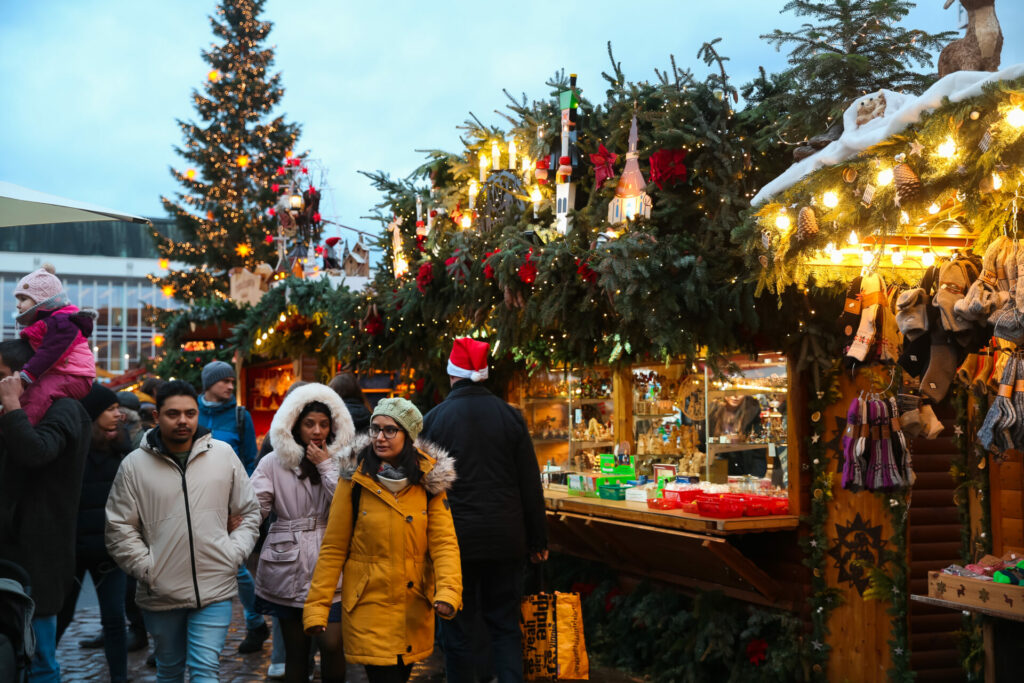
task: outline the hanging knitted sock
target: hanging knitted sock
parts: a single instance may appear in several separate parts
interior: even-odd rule
[[[993,350],[993,368],[986,382],[986,391],[994,393],[998,390],[1001,378],[1007,364],[1011,359],[1011,353],[1005,350],[997,348]]]
[[[1008,354],[1010,358],[1009,363],[1016,364],[1014,391],[1011,399],[1016,419],[1010,430],[1009,448],[1017,450],[1024,444],[1024,412],[1024,358],[1019,354]]]
[[[863,471],[859,454],[863,453],[866,438],[865,411],[865,403],[862,399],[858,398],[852,401],[847,416],[848,428],[850,434],[844,459],[842,482],[843,488],[856,492],[861,490],[864,484]]]
[[[844,489],[849,489],[852,484],[852,477],[853,471],[852,464],[854,444],[859,432],[859,424],[858,426],[860,398],[854,398],[851,402],[847,414],[847,422],[842,440],[843,454],[843,458],[842,479],[841,484]]]
[[[992,351],[991,349],[983,349],[979,354],[977,369],[970,387],[977,395],[981,396],[987,391],[986,384],[992,372],[994,365]]]
[[[931,399],[933,403],[940,403],[947,394],[955,372],[959,365],[955,350],[952,345],[944,343],[943,334],[933,334],[928,367],[921,381],[921,393]]]
[[[920,411],[922,420],[924,427],[921,436],[926,439],[930,440],[935,438],[942,432],[944,428],[942,424],[937,418],[931,405],[929,404],[923,404]]]
[[[881,450],[882,442],[880,427],[881,420],[880,411],[881,401],[872,398],[868,403],[868,420],[870,427],[870,440],[867,450],[868,459],[865,480],[865,488],[874,491],[882,486],[881,468],[882,454]]]
[[[982,425],[977,434],[978,440],[985,450],[998,449],[997,453],[1002,451],[1000,435],[999,434],[1000,426],[1005,420],[1007,413],[1014,415],[1011,401],[1013,376],[1016,364],[1008,364],[1004,372],[1001,384],[996,396],[993,400],[986,415]]]
[[[899,467],[899,456],[896,441],[893,437],[893,430],[892,426],[893,414],[889,410],[888,402],[881,400],[882,421],[881,429],[882,437],[882,473],[883,487],[888,490],[900,487],[904,484]]]
[[[954,380],[960,385],[966,388],[968,387],[977,371],[977,366],[979,361],[978,354],[974,353],[970,353],[958,369]]]
[[[996,446],[1000,451],[1005,451],[1013,448],[1014,441],[1012,431],[1016,423],[1018,414],[1013,404],[1012,395],[1017,377],[1017,362],[1007,362],[1004,376],[1007,381],[999,387],[998,393],[1004,396],[1006,405],[1004,410],[995,426]]]
[[[905,486],[912,486],[916,478],[912,465],[912,456],[909,443],[903,430],[902,417],[899,413],[897,398],[893,396],[889,398],[890,405],[891,427],[894,436],[893,443],[895,448],[899,450],[899,456],[898,460],[900,476]]]

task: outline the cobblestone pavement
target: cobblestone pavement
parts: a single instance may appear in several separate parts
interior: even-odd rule
[[[102,649],[81,649],[77,642],[100,632],[100,621],[98,608],[80,603],[74,621],[66,631],[58,648],[63,683],[109,683],[105,657]],[[268,639],[262,652],[245,655],[237,654],[237,648],[245,633],[243,613],[236,599],[233,603],[233,618],[221,657],[220,677],[221,683],[244,683],[269,680],[265,676],[269,664],[271,647]],[[417,664],[410,679],[410,683],[432,683],[444,681],[442,657],[436,651],[433,656]],[[156,683],[156,669],[147,667],[145,663],[149,650],[128,653],[129,676],[132,683]],[[633,683],[638,680],[619,672],[592,666],[590,681],[597,683]],[[348,671],[348,683],[367,683],[362,666],[350,665]],[[318,670],[314,681],[320,681]]]
[[[98,608],[80,605],[74,621],[64,634],[57,652],[64,683],[80,682],[107,683],[109,679],[105,657],[102,649],[81,649],[77,641],[97,634],[100,630],[100,620]],[[221,657],[220,677],[221,683],[243,683],[266,680],[266,672],[270,662],[270,640],[266,643],[262,652],[245,655],[237,654],[237,648],[245,633],[244,620],[239,602],[235,600],[233,604],[233,618]],[[132,683],[156,683],[156,669],[147,667],[145,662],[149,651],[128,653],[129,675]],[[410,682],[444,681],[440,657],[436,655],[416,665]],[[367,680],[361,666],[349,665],[348,682],[353,683],[363,683]],[[319,681],[319,671],[314,680]]]

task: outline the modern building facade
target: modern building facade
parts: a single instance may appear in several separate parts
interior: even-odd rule
[[[11,339],[17,336],[15,288],[17,281],[28,272],[50,262],[64,283],[71,302],[81,308],[90,308],[99,312],[91,342],[99,368],[113,374],[119,374],[139,365],[146,358],[157,354],[158,331],[146,323],[144,312],[147,305],[176,309],[181,303],[166,297],[145,276],[161,272],[160,260],[150,233],[154,228],[164,234],[173,234],[174,228],[169,219],[151,219],[154,227],[124,222],[91,222],[33,225],[0,229],[0,339]]]

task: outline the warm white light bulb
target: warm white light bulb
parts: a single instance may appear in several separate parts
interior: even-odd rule
[[[933,202],[927,209],[929,213],[933,215],[938,213],[940,209],[939,205],[938,204]]]
[[[948,137],[945,141],[938,146],[936,152],[940,157],[948,159],[953,158],[957,152],[957,146],[955,141],[952,137]]]
[[[905,211],[901,211],[900,214],[900,222],[903,224],[907,224],[910,222],[910,218],[907,212]]]
[[[784,231],[789,229],[790,225],[790,220],[787,214],[783,213],[777,216],[775,220],[775,224],[778,229]]]
[[[830,259],[833,264],[838,264],[842,263],[843,259],[843,253],[838,249],[833,246],[832,250],[830,254]]]
[[[902,250],[899,248],[895,248],[891,256],[891,261],[894,266],[898,267],[903,265],[904,261],[904,256]]]
[[[992,174],[992,185],[994,190],[999,190],[1003,185],[1003,181],[1001,177],[998,173],[994,172]]]
[[[828,191],[823,194],[822,201],[824,205],[828,208],[834,208],[838,205],[839,201],[838,197],[836,193],[832,191]]]
[[[464,214],[461,219],[461,227],[468,230],[472,225],[472,217],[468,214]]]
[[[925,249],[922,255],[922,264],[926,267],[930,267],[934,265],[935,261],[935,254],[928,249]]]
[[[853,245],[857,245],[859,242],[859,238],[855,230],[851,230],[847,240],[849,244]]]
[[[885,168],[878,173],[876,180],[879,186],[886,186],[892,183],[894,176],[892,168]]]
[[[1024,127],[1024,110],[1020,107],[1014,107],[1007,111],[1006,116],[1006,121],[1011,127],[1018,128]]]
[[[871,251],[866,246],[862,252],[861,259],[864,266],[870,265],[873,260],[873,255]]]

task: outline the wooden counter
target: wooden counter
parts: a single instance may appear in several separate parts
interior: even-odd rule
[[[799,526],[799,517],[794,515],[780,515],[723,519],[705,517],[676,510],[651,510],[646,504],[632,501],[619,501],[575,496],[571,496],[564,492],[547,489],[544,493],[547,509],[552,512],[593,517],[678,531],[702,533],[720,536],[724,535],[791,530]]]

